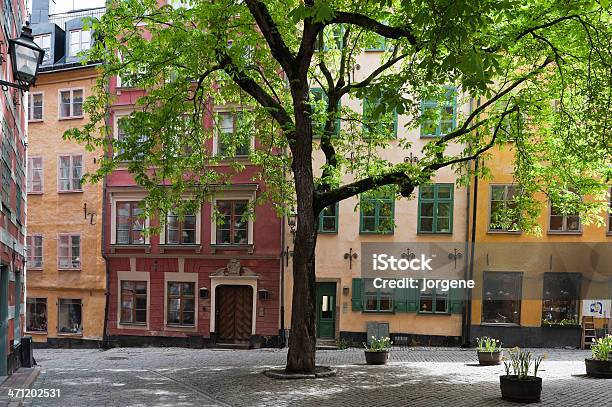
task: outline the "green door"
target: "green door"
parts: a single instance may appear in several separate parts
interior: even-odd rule
[[[317,338],[334,338],[335,330],[335,307],[336,283],[330,283],[326,282],[324,283],[317,283],[316,287],[317,295]]]

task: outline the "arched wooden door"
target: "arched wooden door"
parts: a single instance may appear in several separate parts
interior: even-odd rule
[[[252,306],[253,296],[252,287],[240,285],[221,285],[216,288],[216,323],[215,321],[217,339],[219,342],[240,343],[249,341],[252,329]]]

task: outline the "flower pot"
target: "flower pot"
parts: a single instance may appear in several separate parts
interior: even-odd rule
[[[484,351],[477,351],[478,359],[480,365],[485,366],[499,365],[502,361],[503,351],[490,352]]]
[[[389,353],[388,351],[380,352],[375,352],[365,351],[365,357],[367,364],[374,365],[383,365],[387,363],[389,357]]]
[[[612,378],[612,360],[604,361],[593,359],[585,359],[586,371],[587,376],[601,378]]]
[[[500,377],[500,386],[502,395],[502,399],[509,401],[523,403],[530,403],[539,402],[541,397],[542,384],[542,380],[540,377],[528,376],[524,379],[520,379],[515,375],[505,375]]]

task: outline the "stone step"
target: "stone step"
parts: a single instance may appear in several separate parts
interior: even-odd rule
[[[250,349],[250,345],[248,342],[244,343],[221,343],[217,342],[215,345],[216,348],[223,349]]]
[[[319,350],[338,350],[335,339],[317,339],[316,344],[316,349]]]

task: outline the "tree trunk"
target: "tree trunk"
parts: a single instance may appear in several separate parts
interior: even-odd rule
[[[302,86],[292,86],[292,94],[296,107],[294,111],[296,127],[295,139],[290,145],[292,152],[292,170],[294,175],[297,204],[297,226],[294,244],[292,314],[286,370],[293,373],[314,373],[315,369],[316,326],[315,285],[315,251],[317,235],[317,221],[318,211],[314,206],[315,191],[312,164],[312,123],[310,119],[310,109],[308,99],[308,84],[305,79]]]

